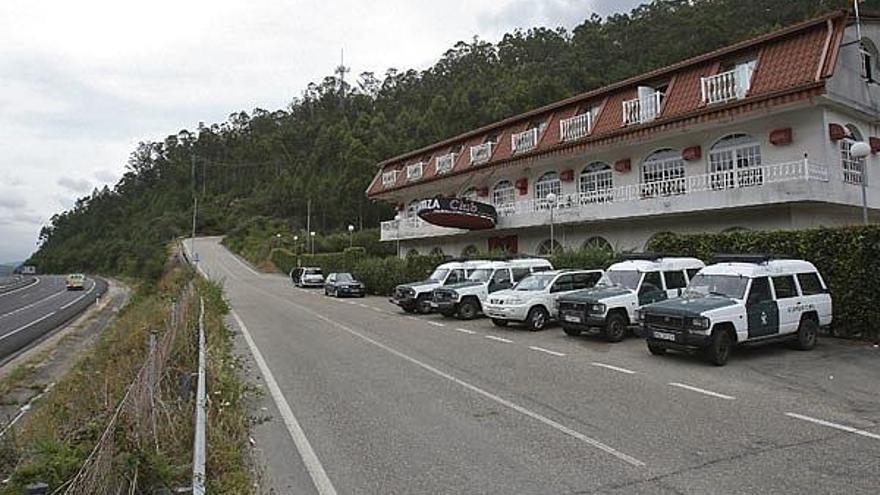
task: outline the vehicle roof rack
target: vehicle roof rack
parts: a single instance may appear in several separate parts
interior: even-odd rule
[[[761,264],[766,263],[773,259],[778,259],[774,256],[769,254],[715,254],[712,259],[712,263],[740,263]]]
[[[638,260],[651,261],[655,261],[661,258],[668,257],[668,255],[660,253],[648,252],[644,252],[642,253],[626,253],[621,257],[625,260],[629,261]]]

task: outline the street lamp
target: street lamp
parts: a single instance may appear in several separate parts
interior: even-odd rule
[[[850,154],[853,158],[860,159],[862,168],[861,175],[862,210],[863,218],[863,222],[866,226],[869,222],[868,217],[867,194],[866,192],[867,172],[867,158],[871,153],[871,148],[869,144],[861,141],[852,144],[850,148]]]
[[[310,232],[311,244],[311,254],[314,255],[315,249],[315,237],[316,233],[313,231]]]
[[[550,210],[550,254],[555,254],[554,224],[554,210],[557,201],[557,197],[555,193],[550,192],[545,198]]]
[[[294,253],[296,256],[297,252],[298,244],[298,240],[299,236],[298,235],[294,235],[293,237],[294,245]]]
[[[348,227],[349,236],[350,240],[350,248],[353,247],[353,233],[355,229],[355,228],[353,225],[349,224]]]
[[[400,258],[400,225],[402,217],[400,213],[397,213],[394,218],[397,232],[396,239],[396,245],[397,257]]]

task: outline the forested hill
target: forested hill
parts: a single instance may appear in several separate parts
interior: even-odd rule
[[[174,133],[163,141],[142,143],[132,154],[125,174],[111,191],[108,187],[78,201],[73,209],[54,216],[41,233],[41,245],[31,261],[45,271],[83,270],[144,276],[156,275],[161,267],[164,242],[189,231],[193,188],[202,206],[197,229],[203,233],[222,233],[260,216],[282,219],[293,229],[304,226],[308,198],[313,204],[313,230],[328,232],[351,223],[369,227],[391,216],[390,206],[369,203],[363,194],[380,160],[565,97],[606,84],[838,8],[851,6],[852,0],[656,0],[624,14],[588,18],[571,30],[538,27],[507,34],[495,44],[478,39],[458,43],[425,71],[389,69],[383,76],[365,72],[344,85],[334,75],[312,84],[287,109],[232,113],[227,122]],[[875,10],[880,0],[870,0],[862,8]]]

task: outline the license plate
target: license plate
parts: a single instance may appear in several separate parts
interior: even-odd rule
[[[671,333],[659,332],[653,332],[653,337],[658,340],[675,341],[675,334]]]
[[[564,321],[569,322],[576,323],[580,323],[583,321],[582,320],[580,316],[572,315],[565,314],[563,317]]]

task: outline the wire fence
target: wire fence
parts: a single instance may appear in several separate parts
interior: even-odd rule
[[[174,349],[176,340],[181,332],[186,332],[195,295],[194,285],[190,282],[172,304],[165,330],[160,336],[154,331],[148,340],[149,350],[145,361],[117,405],[97,443],[75,476],[53,492],[74,495],[95,495],[131,493],[138,493],[138,467],[125,462],[125,456],[118,455],[133,448],[138,451],[159,450],[159,419],[164,416],[160,387],[168,367],[169,358]]]

